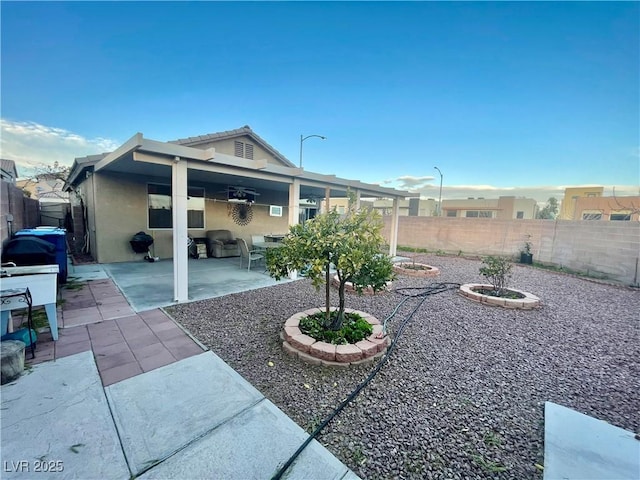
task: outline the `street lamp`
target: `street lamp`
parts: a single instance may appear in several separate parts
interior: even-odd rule
[[[433,168],[435,169],[439,172],[440,176],[440,188],[439,195],[438,212],[438,216],[442,216],[442,209],[441,205],[442,197],[442,191],[443,175],[439,168],[437,166]]]
[[[303,150],[303,143],[306,139],[314,137],[320,138],[325,141],[326,137],[325,136],[317,135],[313,135],[303,136],[301,133],[300,138],[300,153],[299,164],[300,168],[302,168]]]

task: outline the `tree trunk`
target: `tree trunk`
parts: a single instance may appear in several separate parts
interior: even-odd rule
[[[346,281],[340,279],[339,288],[338,287],[339,295],[339,305],[337,313],[336,311],[336,316],[331,323],[330,328],[332,330],[339,330],[342,326],[344,320],[345,298],[345,289]]]
[[[325,276],[326,274],[325,283],[325,326],[329,326],[331,322],[330,313],[330,264],[331,263],[327,262]]]

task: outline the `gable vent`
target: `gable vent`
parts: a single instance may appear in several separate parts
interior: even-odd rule
[[[235,156],[239,157],[243,157],[243,148],[244,146],[242,142],[236,141],[235,142]]]
[[[253,160],[254,156],[254,147],[252,144],[240,142],[241,141],[234,141],[234,148],[235,156],[249,159]]]

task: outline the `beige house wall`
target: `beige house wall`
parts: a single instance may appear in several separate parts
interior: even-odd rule
[[[398,245],[456,254],[489,255],[518,255],[527,240],[531,241],[534,261],[560,266],[621,282],[629,285],[638,283],[638,265],[640,254],[640,222],[596,222],[574,221],[479,219],[472,218],[420,217],[400,217],[399,222]],[[385,226],[383,233],[388,242],[392,218],[384,216]]]
[[[640,196],[632,196],[628,197],[581,197],[575,200],[574,215],[574,220],[583,220],[583,213],[602,212],[602,221],[610,221],[610,217],[611,213],[624,213],[629,212],[631,215],[631,221],[638,221],[640,212]]]
[[[104,172],[98,176],[92,175],[82,186],[87,186],[87,191],[91,191],[90,183],[96,181],[95,224],[90,223],[91,252],[99,263],[123,262],[140,260],[143,256],[134,252],[129,243],[133,235],[141,230],[155,238],[151,250],[153,255],[164,259],[173,257],[173,236],[172,229],[148,229],[148,200],[146,184],[151,183],[167,184],[166,179],[150,178],[142,178]],[[188,233],[194,238],[205,238],[207,230],[225,229],[230,230],[233,236],[244,238],[250,244],[252,234],[286,233],[288,229],[288,221],[287,194],[280,192],[264,192],[251,208],[253,213],[252,220],[248,225],[240,226],[233,221],[232,210],[237,204],[216,197],[223,186],[209,185],[205,187],[205,229],[189,229]],[[283,217],[273,217],[268,214],[270,204],[283,206]],[[86,202],[91,212],[93,205],[93,199],[87,194]],[[95,230],[100,231],[100,243],[95,245]],[[195,182],[189,185],[198,186]],[[264,197],[266,203],[261,203]]]
[[[517,211],[523,211],[523,219],[534,219],[537,211],[537,203],[534,199],[528,198],[520,198],[513,196],[502,196],[497,199],[489,199],[477,198],[461,199],[443,200],[442,204],[443,216],[447,217],[447,211],[456,210],[456,218],[466,218],[467,211],[490,211],[493,218],[509,220],[510,219],[517,219]]]
[[[605,188],[601,186],[588,186],[586,187],[570,187],[565,189],[564,197],[562,200],[558,218],[562,220],[571,220],[575,219],[575,207],[577,199],[583,197],[601,197]]]
[[[265,150],[252,139],[248,136],[241,136],[229,139],[217,140],[193,146],[193,148],[204,149],[215,148],[216,152],[232,156],[235,156],[235,142],[238,141],[247,144],[253,145],[253,159],[258,160],[267,159],[268,163],[279,165],[283,164],[274,158],[273,155]]]

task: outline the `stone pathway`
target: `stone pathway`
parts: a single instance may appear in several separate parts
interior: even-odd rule
[[[59,341],[53,342],[49,332],[39,334],[35,359],[26,358],[26,362],[32,365],[92,350],[103,385],[106,386],[134,376],[204,352],[204,348],[191,338],[188,334],[159,308],[135,314],[122,294],[110,279],[89,281],[80,289],[62,289],[63,304],[58,307]]]

